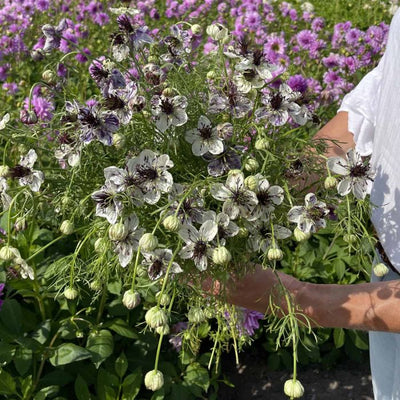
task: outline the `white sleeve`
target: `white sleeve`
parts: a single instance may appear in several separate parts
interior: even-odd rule
[[[348,111],[348,129],[354,136],[354,140],[356,144],[356,149],[362,156],[366,156],[372,154],[373,139],[376,122],[377,106],[381,85],[380,85],[383,72],[383,68],[385,56],[383,56],[377,67],[368,73],[351,92],[346,95],[343,100],[338,112],[343,111]]]

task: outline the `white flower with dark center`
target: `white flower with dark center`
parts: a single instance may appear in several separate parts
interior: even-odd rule
[[[209,119],[205,116],[200,116],[198,123],[198,128],[190,130],[186,132],[185,137],[186,141],[192,144],[192,150],[193,154],[197,156],[201,156],[208,152],[215,155],[223,152],[224,148],[223,141],[220,137],[218,131],[216,127],[213,128]]]
[[[239,229],[238,225],[231,221],[228,215],[222,212],[217,214],[213,211],[207,211],[204,215],[204,221],[210,220],[216,223],[218,227],[218,233],[217,233],[220,245],[224,246],[226,242],[226,238],[235,236],[239,233]]]
[[[44,180],[44,176],[43,172],[36,170],[32,169],[34,164],[37,159],[37,155],[34,149],[30,149],[26,156],[21,156],[19,164],[12,168],[10,168],[9,175],[14,179],[18,179],[21,186],[29,186],[33,192],[39,191],[40,187]]]
[[[288,120],[291,114],[295,115],[300,112],[300,106],[294,102],[300,98],[300,93],[292,91],[292,89],[286,84],[281,84],[278,91],[264,95],[261,101],[265,105],[254,112],[257,119],[267,119],[273,126],[280,126],[285,124]]]
[[[260,252],[264,253],[271,247],[272,243],[272,239],[271,222],[267,220],[258,220],[251,223],[247,223],[246,226],[249,232],[249,236],[247,244],[251,251]],[[273,232],[274,240],[281,240],[290,237],[292,233],[290,229],[284,227],[279,225],[273,225]],[[278,248],[276,244],[275,242],[275,248]]]
[[[150,253],[143,253],[144,260],[141,264],[148,266],[148,275],[151,280],[156,280],[164,275],[173,256],[172,250],[168,249],[157,249]],[[183,272],[183,271],[179,264],[173,261],[170,269],[170,273],[175,274]]]
[[[120,198],[121,187],[117,186],[111,181],[106,181],[105,185],[99,191],[95,191],[90,197],[97,203],[96,208],[96,215],[102,217],[106,218],[109,223],[114,224],[116,223],[117,219],[121,213],[123,207]]]
[[[251,214],[258,202],[257,197],[255,193],[247,189],[244,183],[244,177],[241,171],[230,174],[228,177],[225,185],[218,183],[214,184],[211,188],[211,193],[214,198],[220,201],[224,201],[223,208],[223,212],[227,214],[233,221],[240,216],[247,218]]]
[[[110,60],[106,59],[93,60],[93,61],[89,67],[89,72],[91,76],[95,81],[101,90],[103,96],[107,96],[115,90],[125,88],[126,84],[126,81],[123,75],[114,65]]]
[[[157,203],[161,196],[161,193],[166,193],[170,192],[173,184],[173,176],[167,171],[174,165],[167,154],[158,155],[152,151],[147,149],[142,151],[139,155],[133,159],[128,160],[126,168],[131,175],[130,181],[142,191],[144,201],[149,204],[153,204]]]
[[[185,110],[187,106],[187,101],[186,97],[182,96],[167,97],[162,95],[154,95],[151,101],[152,113],[155,118],[155,123],[157,127],[161,132],[165,132],[169,127],[174,126],[180,126],[186,123],[188,118]]]
[[[210,220],[204,222],[198,231],[193,225],[185,225],[180,229],[179,234],[186,244],[181,250],[179,254],[182,259],[192,259],[199,270],[203,271],[207,269],[208,263],[207,257],[211,255],[212,250],[210,243],[215,237],[219,228],[216,223]]]
[[[337,187],[338,192],[342,197],[352,192],[357,199],[364,199],[366,195],[370,193],[375,174],[371,169],[368,161],[363,161],[361,155],[351,148],[346,155],[346,160],[340,157],[329,158],[327,162],[329,170],[335,174],[342,175],[344,178],[339,183]]]
[[[284,191],[281,187],[276,185],[270,186],[268,180],[260,174],[256,174],[255,177],[257,181],[257,187],[255,191],[258,201],[258,203],[255,207],[251,215],[251,216],[247,219],[251,221],[260,218],[264,220],[268,219],[269,215],[274,211],[275,207],[279,205],[283,202],[284,196]]]
[[[138,229],[139,222],[138,218],[134,212],[124,220],[124,227],[126,232],[126,236],[121,240],[113,242],[115,243],[114,251],[118,254],[119,262],[122,267],[126,267],[131,261],[133,256],[133,252],[137,250],[139,241],[144,232],[144,229]]]
[[[317,200],[317,198],[314,193],[310,193],[305,196],[305,206],[296,206],[290,209],[288,213],[288,219],[290,222],[297,223],[298,228],[303,232],[308,233],[315,233],[318,229],[326,227],[326,222],[325,218],[330,212],[325,203]]]

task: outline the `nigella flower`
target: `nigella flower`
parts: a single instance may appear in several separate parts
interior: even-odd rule
[[[241,171],[235,172],[229,174],[225,185],[220,183],[214,184],[211,188],[211,195],[216,199],[224,202],[222,210],[233,220],[234,220],[240,216],[247,218],[258,204],[258,200],[255,193],[247,189],[244,183],[244,177]]]
[[[207,269],[208,263],[207,257],[211,252],[210,242],[214,239],[218,231],[218,227],[216,223],[210,220],[206,220],[201,226],[198,231],[193,225],[185,225],[180,229],[179,234],[186,244],[181,250],[179,254],[182,259],[192,259],[199,270],[203,271]]]
[[[264,220],[268,219],[270,214],[275,210],[275,206],[279,205],[283,202],[284,194],[283,196],[284,191],[281,187],[276,185],[270,186],[268,180],[260,174],[256,174],[255,177],[257,180],[257,187],[255,191],[258,201],[258,203],[255,207],[251,215],[251,216],[247,219],[251,221],[260,218]]]
[[[193,154],[197,156],[201,156],[208,152],[212,154],[221,154],[224,149],[223,140],[219,136],[217,128],[213,128],[209,119],[205,116],[200,116],[197,128],[190,130],[186,132],[185,137],[186,141],[192,144],[192,150]]]
[[[182,60],[180,56],[183,54],[191,52],[190,41],[191,43],[191,36],[189,32],[181,29],[176,24],[170,27],[171,34],[163,39],[164,44],[167,45],[168,53],[161,56],[161,60],[166,63],[174,63],[179,65],[182,64]]]
[[[164,132],[171,126],[180,126],[186,123],[188,118],[185,110],[188,104],[186,97],[182,96],[167,97],[163,95],[154,95],[151,101],[152,114],[154,115],[157,128],[162,132]]]
[[[291,222],[297,223],[297,227],[302,231],[306,233],[315,233],[318,229],[326,227],[326,222],[325,218],[329,215],[330,211],[327,207],[325,203],[317,200],[317,198],[314,193],[310,193],[305,196],[305,206],[296,206],[290,209],[288,213],[288,220]]]
[[[267,118],[270,123],[275,126],[282,126],[288,121],[290,114],[294,114],[300,110],[300,106],[294,102],[300,98],[300,93],[292,91],[290,87],[286,84],[281,84],[278,91],[263,96],[261,100],[265,107],[260,108],[255,111],[255,115],[257,119],[262,119]]]
[[[40,187],[44,180],[44,176],[43,172],[36,170],[32,169],[34,164],[37,159],[37,155],[34,149],[30,149],[26,156],[21,156],[19,164],[12,168],[11,167],[9,173],[12,179],[18,179],[21,186],[30,186],[31,190],[35,192],[39,191]]]
[[[62,37],[63,31],[68,28],[67,20],[63,18],[57,26],[53,26],[46,24],[42,27],[42,31],[45,36],[46,40],[42,51],[49,52],[52,50],[59,48]]]
[[[83,107],[79,109],[78,120],[81,126],[81,132],[80,139],[85,143],[89,143],[95,139],[106,145],[112,145],[112,134],[119,128],[119,121],[116,116],[108,112],[102,112],[97,105],[92,105],[94,106]]]
[[[336,174],[342,175],[344,177],[339,183],[337,187],[338,193],[343,196],[344,196],[352,192],[357,199],[364,199],[366,195],[370,193],[375,174],[371,169],[368,161],[364,161],[359,153],[352,149],[349,149],[346,155],[346,160],[340,157],[329,158],[327,162],[329,170]]]
[[[114,242],[115,245],[114,250],[118,255],[120,265],[124,268],[131,262],[133,255],[133,251],[138,249],[139,244],[139,240],[144,233],[144,229],[138,229],[139,220],[135,213],[131,213],[123,222],[126,234],[126,236],[122,239]]]
[[[58,161],[62,169],[66,169],[68,165],[72,167],[79,165],[80,159],[81,149],[77,146],[73,144],[62,143],[59,148],[55,150],[55,157]]]
[[[173,256],[172,250],[168,249],[157,249],[150,253],[143,253],[144,259],[142,262],[142,264],[148,267],[148,275],[151,280],[156,280],[164,275]],[[173,261],[170,268],[170,273],[175,274],[183,272],[183,271],[179,264]]]
[[[271,228],[271,221],[267,220],[257,220],[250,222],[246,222],[246,226],[250,234],[247,243],[248,246],[251,251],[265,253],[268,249],[273,244],[272,239],[272,235],[274,238],[274,240],[280,240],[285,239],[290,237],[292,233],[290,229],[276,224],[273,225],[273,234]],[[274,243],[276,249],[278,244]]]
[[[220,244],[223,246],[225,245],[225,239],[229,237],[235,237],[239,232],[239,227],[232,221],[230,219],[228,215],[222,212],[217,214],[213,211],[209,211],[204,214],[204,221],[209,220],[213,221],[217,224],[218,228],[218,232],[217,233]]]
[[[108,60],[98,59],[100,60],[94,60],[89,67],[89,73],[101,90],[103,96],[107,96],[111,91],[111,93],[115,90],[125,88],[126,84],[125,78],[119,70],[115,68],[112,62]]]
[[[106,181],[105,185],[99,190],[94,192],[90,197],[97,203],[96,208],[96,215],[102,217],[106,218],[109,223],[114,224],[116,223],[117,219],[121,213],[123,207],[120,198],[120,188],[111,181]]]
[[[238,146],[232,147],[228,146],[224,146],[224,150],[221,154],[217,155],[213,155],[209,153],[204,154],[203,158],[209,163],[207,168],[209,175],[216,177],[221,176],[229,172],[230,170],[239,169],[241,168],[241,157],[240,153],[244,152],[244,146]]]

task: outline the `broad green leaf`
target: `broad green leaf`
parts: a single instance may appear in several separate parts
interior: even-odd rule
[[[165,396],[164,389],[165,388],[161,388],[152,395],[151,400],[163,400]]]
[[[207,391],[210,383],[209,376],[207,369],[201,366],[199,363],[196,362],[191,364],[187,367],[185,376],[184,377],[185,382],[191,385],[196,385],[200,387],[205,391]]]
[[[13,378],[9,373],[2,369],[0,369],[0,394],[7,395],[17,394],[15,381]]]
[[[333,331],[333,335],[334,343],[336,348],[340,348],[344,345],[345,339],[345,333],[343,329],[341,328],[335,328]]]
[[[14,356],[14,355],[16,351],[16,346],[10,344],[2,341],[1,343],[0,341],[0,364],[6,363],[4,364],[6,364],[10,362]]]
[[[115,362],[115,370],[118,376],[122,379],[126,372],[128,367],[128,362],[126,356],[124,352],[122,352]]]
[[[92,360],[95,365],[98,368],[102,362],[112,354],[114,346],[113,339],[111,332],[107,330],[102,330],[97,333],[93,334],[93,333],[89,335],[86,347],[87,351],[88,349],[92,354]]]
[[[346,270],[346,266],[344,262],[340,259],[338,258],[334,260],[333,264],[335,271],[335,272],[339,280],[341,280],[342,279],[344,275]]]
[[[31,351],[36,352],[38,352],[42,350],[43,348],[43,346],[35,340],[29,337],[25,337],[21,336],[15,339],[15,340],[19,345],[31,350]]]
[[[14,364],[18,372],[21,376],[23,376],[27,373],[30,368],[32,364],[32,350],[23,347],[19,347],[16,352],[14,358]]]
[[[37,329],[32,335],[32,338],[41,344],[44,344],[47,340],[50,334],[51,328],[51,322],[50,320],[46,320],[41,323]]]
[[[30,375],[25,378],[21,379],[21,385],[20,383],[22,393],[24,397],[25,399],[31,389],[32,385],[32,376]]]
[[[369,348],[368,341],[368,337],[366,332],[350,330],[348,330],[348,334],[357,348],[361,350],[368,350]]]
[[[135,369],[135,371],[127,376],[126,377],[123,382],[123,391],[122,400],[134,400],[139,392],[142,383],[143,377],[142,370],[139,366],[139,368]]]
[[[99,400],[105,400],[112,399],[108,396],[112,395],[113,391],[112,387],[119,388],[119,380],[117,376],[102,368],[99,368],[97,378],[97,383],[96,387],[97,395]]]
[[[55,351],[54,354],[50,357],[50,361],[53,366],[65,365],[76,361],[80,361],[91,357],[92,353],[86,349],[71,343],[61,344]]]
[[[188,387],[186,387],[181,384],[172,384],[171,389],[172,389],[171,398],[175,399],[184,400],[189,400],[193,399],[193,395],[197,396],[194,398],[201,398],[201,389],[197,387],[197,391],[195,386],[191,385]],[[194,389],[194,394],[190,391]]]
[[[77,400],[89,400],[90,398],[90,394],[87,383],[85,381],[81,376],[82,375],[78,375],[77,379],[75,380],[74,387],[75,393]]]
[[[127,324],[124,320],[120,319],[116,319],[108,323],[104,324],[104,326],[112,330],[121,336],[126,337],[132,339],[138,339],[139,337],[135,330]]]
[[[41,385],[46,387],[47,386],[51,387],[57,385],[64,386],[68,384],[74,380],[74,376],[73,376],[66,371],[64,370],[62,371],[58,369],[53,370],[53,371],[45,375],[41,378]]]
[[[107,287],[108,291],[113,294],[118,295],[121,293],[122,287],[122,283],[119,281],[108,282]]]
[[[7,331],[18,336],[22,333],[22,312],[20,304],[14,299],[5,299],[0,314],[0,319]]]

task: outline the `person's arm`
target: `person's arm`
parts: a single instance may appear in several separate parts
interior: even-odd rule
[[[363,330],[394,332],[400,332],[400,320],[399,316],[400,304],[400,281],[390,281],[349,285],[323,284],[314,284],[300,281],[286,274],[278,272],[279,278],[290,294],[298,310],[307,316],[314,327],[336,327]],[[255,272],[247,275],[230,286],[228,293],[228,301],[233,304],[264,313],[269,311],[270,299],[286,312],[286,301],[280,289],[279,279],[270,268],[264,269],[258,265]]]

